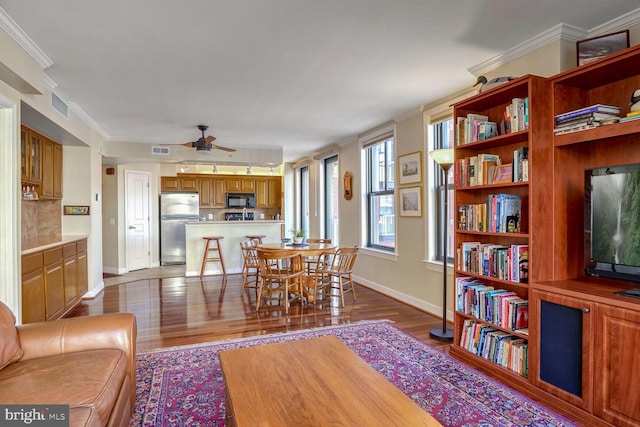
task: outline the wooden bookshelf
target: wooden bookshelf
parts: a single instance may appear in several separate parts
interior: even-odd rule
[[[522,220],[520,233],[487,233],[457,230],[455,234],[456,249],[465,241],[476,241],[504,245],[515,243],[529,245],[529,281],[525,284],[474,275],[456,268],[455,277],[476,277],[497,289],[508,289],[529,300],[528,375],[525,379],[460,347],[462,325],[466,319],[483,322],[466,313],[456,311],[454,319],[454,341],[450,354],[502,381],[585,425],[630,427],[640,425],[640,407],[637,402],[640,380],[638,366],[640,350],[640,299],[616,295],[617,291],[639,286],[624,281],[587,277],[584,271],[585,257],[584,170],[590,168],[640,163],[640,120],[605,125],[592,129],[560,135],[553,135],[554,116],[594,104],[620,105],[622,117],[628,112],[631,94],[640,87],[640,46],[634,46],[604,58],[545,79],[533,76],[525,76],[454,105],[454,117],[475,113],[497,118],[511,98],[528,96],[531,107],[529,129],[455,147],[455,158],[460,159],[480,153],[498,153],[507,163],[515,147],[526,145],[529,150],[529,182],[455,188],[455,205],[477,204],[491,193],[510,193],[522,196]]]
[[[487,115],[490,121],[499,122],[504,116],[504,111],[514,98],[528,98],[530,107],[528,128],[511,133],[503,134],[489,139],[457,145],[454,150],[456,161],[483,153],[498,154],[503,164],[512,163],[515,150],[524,146],[528,149],[529,181],[475,185],[471,186],[455,185],[455,209],[462,205],[482,204],[490,194],[504,194],[519,195],[521,203],[520,232],[514,233],[472,231],[457,229],[455,233],[455,248],[460,248],[463,242],[477,241],[486,244],[508,246],[516,244],[529,246],[529,279],[550,278],[544,251],[538,251],[535,245],[551,236],[550,232],[532,233],[533,224],[539,223],[541,214],[538,206],[547,200],[542,194],[551,174],[552,123],[548,115],[551,107],[550,86],[545,78],[527,75],[475,96],[454,105],[454,118],[466,117],[469,113]],[[466,318],[493,327],[522,339],[529,339],[528,335],[477,318],[463,311],[456,311],[454,319],[454,343],[450,351],[452,355],[518,387],[530,388],[530,379],[483,358],[463,348],[460,342]],[[474,278],[483,283],[498,289],[515,292],[518,297],[526,300],[529,296],[529,283],[521,283],[466,271],[459,268],[455,272],[456,281],[460,278]],[[461,262],[456,258],[456,265]]]

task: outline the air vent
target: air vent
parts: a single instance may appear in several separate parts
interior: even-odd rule
[[[170,155],[170,148],[168,147],[156,146],[152,146],[151,150],[151,154],[154,155]]]
[[[68,116],[69,108],[68,104],[64,101],[57,95],[53,92],[51,94],[51,102],[52,108],[62,115],[64,117],[68,119]]]

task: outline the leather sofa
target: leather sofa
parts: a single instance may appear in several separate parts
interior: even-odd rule
[[[120,313],[65,319],[15,326],[15,317],[8,307],[0,301],[0,403],[26,405],[69,405],[69,426],[128,426],[135,401],[135,348],[137,329],[135,317],[129,313]]]

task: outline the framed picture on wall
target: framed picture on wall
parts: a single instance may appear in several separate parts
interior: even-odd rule
[[[422,182],[422,155],[421,150],[413,153],[408,154],[398,157],[399,184],[413,184]]]
[[[629,33],[628,29],[623,31],[617,32],[583,40],[577,42],[577,65],[579,66],[601,58],[613,53],[629,47]]]
[[[399,189],[399,196],[400,216],[407,216],[422,217],[422,212],[421,199],[422,187],[418,186],[416,187],[408,187]]]

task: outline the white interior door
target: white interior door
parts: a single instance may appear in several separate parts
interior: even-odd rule
[[[128,271],[150,268],[150,221],[149,212],[150,208],[149,187],[150,174],[142,172],[126,171],[126,195],[125,199],[126,207],[126,243],[127,265]]]

